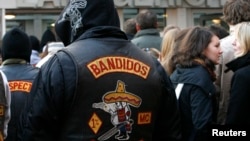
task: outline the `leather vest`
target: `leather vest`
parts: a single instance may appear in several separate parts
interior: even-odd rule
[[[162,103],[158,101],[162,98],[163,90],[162,79],[157,69],[156,61],[151,58],[144,52],[137,48],[128,41],[110,38],[97,40],[87,39],[71,44],[64,52],[74,60],[78,72],[76,72],[78,76],[77,85],[74,98],[74,103],[65,116],[64,122],[61,123],[62,135],[61,140],[71,140],[76,137],[79,140],[89,140],[93,139],[104,140],[138,140],[142,139],[147,140],[152,140],[152,133],[157,115]]]
[[[29,94],[32,87],[33,82],[36,78],[39,71],[39,69],[35,68],[28,64],[8,64],[1,67],[2,70],[5,74],[8,80],[11,93],[11,119],[8,125],[8,135],[6,139],[6,141],[13,141],[17,140],[17,129],[21,112],[24,106]]]

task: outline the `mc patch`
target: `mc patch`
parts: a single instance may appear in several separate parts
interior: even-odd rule
[[[150,112],[142,112],[138,113],[138,124],[147,124],[151,123],[151,117],[152,113]]]

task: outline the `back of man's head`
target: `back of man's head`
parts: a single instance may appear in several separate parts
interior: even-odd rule
[[[223,14],[222,19],[226,22],[231,25],[235,25],[242,22],[246,21],[250,21],[250,0],[227,0],[223,7]]]
[[[39,39],[35,36],[34,35],[30,35],[29,38],[30,38],[31,46],[32,50],[34,50],[38,52],[42,51],[40,49],[40,43]]]
[[[136,32],[136,23],[134,18],[129,18],[131,19],[127,19],[124,23],[124,31],[125,33],[136,34],[137,30]]]
[[[136,23],[139,27],[140,26],[141,31],[142,29],[157,28],[157,15],[156,13],[152,11],[147,9],[148,10],[144,10],[142,11],[138,14],[137,14],[136,19]]]
[[[229,35],[229,32],[223,27],[219,25],[217,25],[211,24],[213,25],[209,25],[208,28],[210,31],[211,31],[217,36],[221,39]]]
[[[11,58],[19,59],[23,59],[27,61],[28,62],[30,62],[30,58],[32,49],[31,50],[31,45],[29,37],[25,32],[18,28],[13,28],[4,35],[2,42],[2,60],[4,61],[7,59],[13,59]]]

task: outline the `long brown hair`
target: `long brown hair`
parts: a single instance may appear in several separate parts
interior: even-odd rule
[[[211,41],[211,40],[214,35],[214,33],[213,33],[206,28],[205,27],[195,26],[188,30],[183,39],[179,44],[179,45],[174,48],[174,51],[171,59],[173,63],[173,66],[179,65],[181,67],[188,68],[193,66],[199,64],[205,67],[209,72],[211,76],[212,80],[215,80],[215,74],[214,72],[215,68],[215,64],[203,54],[203,52],[208,46]]]

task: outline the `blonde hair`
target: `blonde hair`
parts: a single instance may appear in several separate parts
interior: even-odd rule
[[[248,53],[250,50],[250,22],[243,22],[239,24],[236,27],[235,31],[235,35],[237,39],[240,44],[240,47],[243,49],[241,53],[234,57],[239,57],[244,55]]]
[[[161,63],[165,69],[168,73],[169,75],[171,71],[172,70],[169,70],[168,64],[172,54],[175,43],[175,38],[178,33],[179,33],[180,29],[178,28],[174,28],[169,30],[168,30],[163,37],[161,51],[161,60],[160,58]]]
[[[170,30],[175,29],[179,29],[180,31],[180,27],[175,25],[169,25],[165,27],[162,34],[163,36]]]

